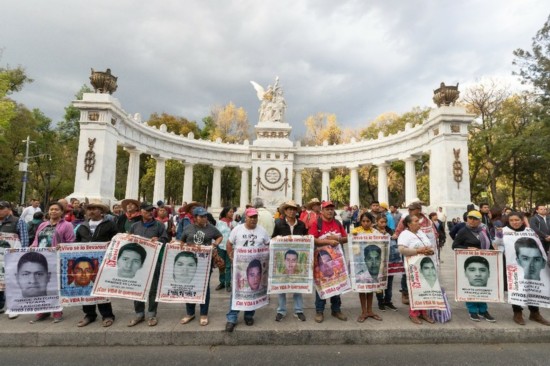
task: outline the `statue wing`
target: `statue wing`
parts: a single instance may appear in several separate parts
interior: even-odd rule
[[[261,102],[264,99],[265,91],[263,87],[257,83],[253,81],[250,81],[257,93],[258,98]]]

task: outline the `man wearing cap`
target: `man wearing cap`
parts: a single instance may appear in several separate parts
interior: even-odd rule
[[[268,245],[270,238],[265,229],[258,224],[258,210],[255,208],[247,208],[244,213],[245,218],[245,222],[234,228],[231,232],[226,247],[230,260],[233,261],[233,248],[244,247],[256,247]],[[233,292],[230,299],[230,311],[226,314],[227,322],[225,328],[226,332],[233,332],[237,322],[239,311],[231,309],[231,307]],[[256,311],[252,310],[253,311],[244,311],[244,321],[247,326],[251,326],[255,323],[253,317]],[[233,286],[233,291],[236,289],[236,285]]]
[[[160,269],[164,250],[164,245],[168,240],[168,236],[165,228],[163,224],[155,220],[153,216],[154,206],[147,203],[141,203],[141,220],[133,224],[130,229],[129,233],[160,242],[161,248],[160,252],[154,272],[148,296],[148,326],[156,326],[158,322],[156,315],[158,304],[155,300],[160,273]],[[145,320],[145,302],[138,301],[134,301],[135,316],[127,326],[134,326]]]
[[[212,246],[214,251],[224,237],[217,228],[208,222],[207,216],[208,212],[204,207],[197,207],[193,209],[194,223],[189,225],[184,228],[181,239],[182,242],[190,245],[199,245]],[[207,279],[207,290],[204,304],[200,304],[200,325],[205,326],[208,324],[208,315],[210,296],[210,276],[213,270],[211,269]],[[186,303],[186,316],[179,322],[182,324],[186,324],[195,318],[195,304]]]
[[[281,208],[284,213],[284,217],[276,221],[275,227],[273,231],[272,238],[278,236],[301,235],[308,235],[308,231],[306,228],[304,223],[295,217],[299,206],[292,200],[284,203]],[[303,313],[303,298],[301,293],[293,293],[294,305],[294,316],[302,321],[306,321],[305,315]],[[286,293],[278,294],[278,306],[275,321],[281,321],[286,315],[287,310],[286,305]],[[298,260],[298,253],[290,248],[285,254],[284,260],[287,266],[287,270],[291,268],[295,268]]]
[[[199,202],[193,201],[181,207],[182,212],[180,215],[180,219],[177,226],[176,231],[176,239],[181,240],[184,228],[190,224],[193,224],[194,222],[193,210],[195,207],[202,206]]]
[[[331,201],[324,201],[321,206],[321,213],[316,222],[311,225],[308,230],[309,234],[314,236],[314,242],[316,247],[321,247],[329,245],[334,247],[343,244],[347,242],[347,234],[341,223],[334,219],[335,207]],[[331,315],[343,321],[347,321],[347,316],[341,312],[341,298],[338,294],[330,298],[331,304]],[[319,323],[323,322],[324,318],[324,311],[326,300],[321,298],[316,290],[316,302],[315,300],[316,312],[315,321]]]
[[[387,227],[389,227],[392,231],[395,230],[396,223],[395,222],[393,216],[389,211],[389,207],[387,203],[382,201],[379,205],[380,209],[380,215],[385,215],[387,222]]]
[[[132,225],[141,220],[141,213],[139,209],[140,205],[140,202],[134,199],[124,199],[121,203],[122,209],[124,213],[120,215],[117,221],[117,228],[119,233],[128,233]]]
[[[308,202],[306,206],[306,210],[302,212],[299,219],[305,224],[308,230],[311,225],[315,226],[317,221],[318,216],[320,215],[321,209],[321,203],[318,198],[314,198]]]
[[[109,210],[107,206],[100,203],[89,203],[86,207],[86,215],[88,219],[80,224],[76,230],[76,237],[75,242],[109,242],[118,232],[116,224],[112,221],[106,218],[105,215]],[[102,317],[102,326],[107,327],[111,326],[115,319],[112,309],[111,303],[100,303],[97,307]],[[85,316],[82,320],[77,323],[77,327],[83,327],[95,321],[97,317],[96,309],[96,305],[84,305],[83,309]]]

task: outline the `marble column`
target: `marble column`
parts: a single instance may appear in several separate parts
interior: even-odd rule
[[[404,159],[405,163],[405,202],[407,205],[414,201],[418,199],[416,179],[415,163],[417,159],[416,157],[409,157]]]
[[[360,205],[359,190],[359,178],[358,171],[359,167],[357,166],[350,166],[352,167],[348,167],[350,172],[350,200],[349,202],[350,206],[356,205],[358,206]]]
[[[294,187],[294,201],[299,205],[303,204],[302,199],[302,171],[300,170],[295,170],[294,173],[294,180],[295,178]]]
[[[141,151],[133,149],[125,149],[129,154],[129,159],[126,185],[125,198],[139,199],[139,176],[140,156],[142,153]]]
[[[322,200],[325,201],[329,200],[329,194],[330,174],[331,168],[327,168],[329,169],[321,169],[322,173]]]
[[[250,168],[246,167],[241,167],[241,178],[240,199],[240,208],[245,208],[247,203],[249,203],[249,172]]]
[[[213,172],[212,193],[211,208],[214,209],[220,209],[221,207],[221,171],[223,167],[224,166],[213,165]]]
[[[377,164],[378,172],[378,201],[380,202],[384,202],[389,204],[388,195],[388,181],[387,170],[388,164],[386,163],[379,163],[381,164]]]
[[[165,174],[166,158],[162,157],[153,157],[156,161],[155,179],[154,183],[153,204],[155,204],[160,200],[164,201],[165,199],[164,194],[165,196]]]
[[[188,203],[192,201],[193,199],[193,172],[194,164],[185,161],[184,165],[185,169],[184,173],[183,188],[183,201]]]

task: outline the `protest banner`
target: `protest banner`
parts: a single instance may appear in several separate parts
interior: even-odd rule
[[[61,311],[62,307],[60,306],[58,288],[58,277],[57,254],[55,248],[24,248],[16,249],[12,248],[5,251],[6,289],[6,293],[8,313],[13,314],[24,314]]]
[[[156,298],[157,302],[178,303],[195,303],[204,304],[206,295],[212,259],[212,246],[200,245],[184,245],[179,241],[175,241],[166,245]]]
[[[403,258],[399,251],[397,240],[391,238],[389,248],[390,248],[389,252],[388,269],[388,276],[393,276],[405,273]]]
[[[161,244],[139,236],[127,234],[118,234],[113,237],[108,247],[99,270],[92,292],[92,296],[99,296],[123,298],[145,302],[147,298],[157,261],[161,248]]]
[[[503,241],[505,249],[506,261],[506,269],[508,289],[508,302],[515,305],[526,306],[550,307],[550,268],[548,264],[547,256],[539,239],[535,232],[527,229],[523,231],[514,231],[507,228],[503,228]]]
[[[90,242],[88,243],[64,243],[60,244],[58,252],[59,264],[59,286],[60,302],[62,306],[90,305],[95,304],[109,302],[110,300],[104,297],[92,296],[92,291],[97,275],[100,263],[102,263],[109,242],[100,243]]]
[[[268,294],[291,293],[312,293],[313,289],[313,254],[314,240],[312,236],[288,236],[272,238],[270,242],[270,256],[269,267]]]
[[[234,248],[232,271],[233,294],[232,299],[231,309],[236,310],[255,310],[268,304],[269,300],[267,293],[267,283],[269,263],[269,246],[247,247],[241,246]]]
[[[390,236],[379,234],[360,234],[358,235],[350,235],[348,239],[348,253],[350,253],[350,275],[352,289],[356,292],[371,292],[387,289],[388,263]]]
[[[438,278],[438,271],[433,256],[417,255],[405,257],[405,265],[409,295],[410,306],[412,310],[428,310],[432,309],[445,310],[446,308]]]
[[[18,235],[14,233],[8,233],[0,232],[0,291],[3,291],[5,288],[5,279],[4,258],[5,250],[11,248],[20,248],[21,246],[20,240]]]
[[[474,250],[458,249],[454,251],[455,253],[455,300],[467,302],[504,302],[504,287],[501,274],[503,269],[503,265],[502,252],[494,250]]]
[[[321,299],[325,299],[351,291],[351,287],[347,268],[343,251],[340,245],[334,247],[327,245],[328,246],[317,247],[314,252],[314,280],[317,291]]]

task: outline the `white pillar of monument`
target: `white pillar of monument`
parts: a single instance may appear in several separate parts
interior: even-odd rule
[[[153,200],[153,204],[156,204],[159,200],[164,201],[165,189],[165,176],[166,158],[161,156],[156,156],[158,157],[153,157],[156,161],[155,178],[154,183]]]
[[[141,151],[135,149],[125,148],[125,149],[129,154],[129,159],[127,177],[126,187],[125,198],[138,199],[139,197],[139,175],[140,159]]]
[[[388,164],[386,163],[379,163],[381,164],[377,164],[378,170],[378,201],[380,202],[384,202],[389,204],[388,195],[388,181],[387,170]]]
[[[358,171],[359,167],[357,165],[348,167],[350,172],[350,197],[349,202],[350,206],[356,205],[358,206],[360,205],[359,190],[359,178]]]
[[[212,194],[211,207],[214,211],[221,208],[221,171],[224,166],[218,165],[213,165],[213,171]]]
[[[240,208],[245,208],[247,203],[249,203],[249,172],[250,168],[246,167],[242,167],[240,168],[241,172],[241,176],[240,197]]]
[[[184,162],[184,166],[185,170],[184,172],[183,187],[183,194],[182,198],[183,202],[187,202],[188,203],[192,201],[193,199],[193,172],[194,164],[188,162]]]
[[[417,158],[413,156],[404,159],[405,163],[405,202],[407,205],[413,202],[418,199],[416,177],[415,163]]]
[[[303,204],[302,199],[302,174],[301,170],[294,170],[294,180],[295,178],[294,187],[294,201],[299,205]]]
[[[330,180],[330,174],[331,168],[326,169],[326,168],[322,169],[321,168],[322,176],[322,200],[324,201],[328,201],[329,199],[329,192],[330,186],[329,188]]]

